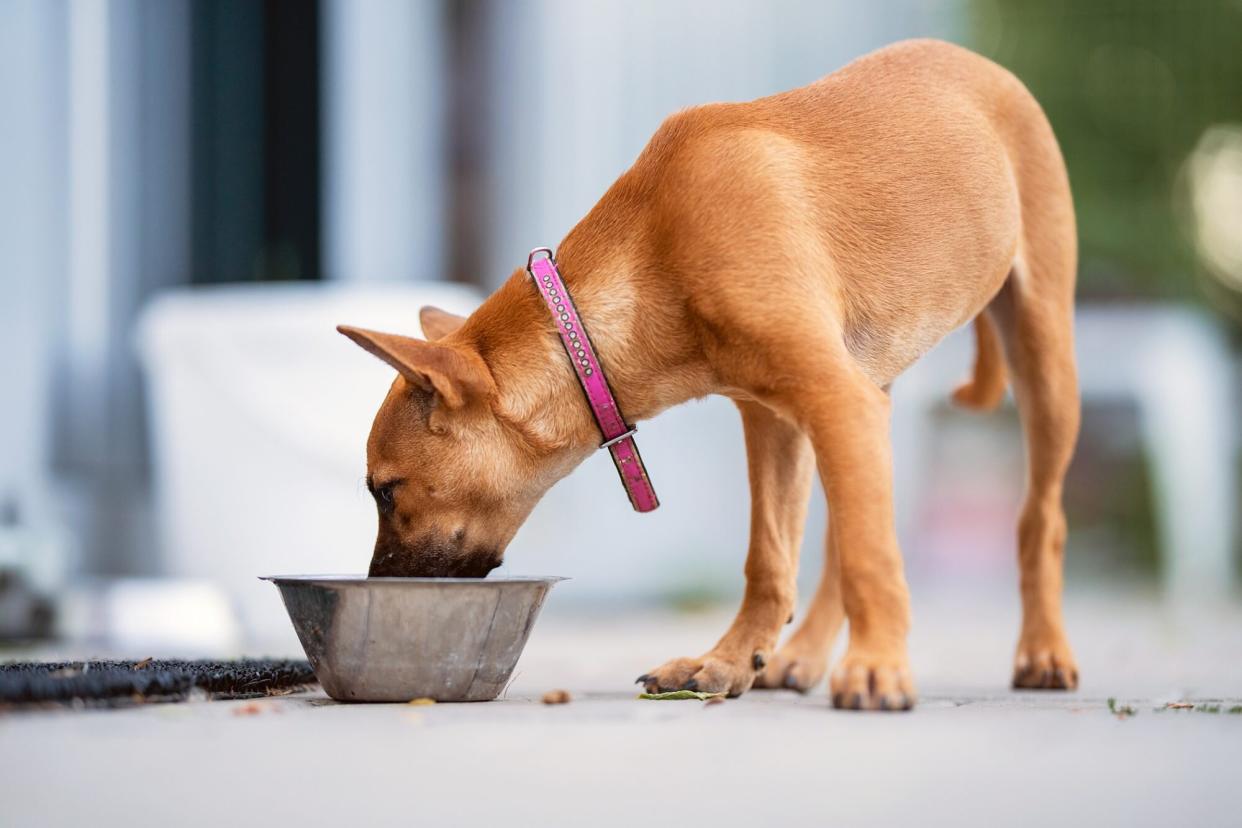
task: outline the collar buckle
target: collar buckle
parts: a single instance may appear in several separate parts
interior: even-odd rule
[[[599,449],[606,449],[626,439],[632,437],[638,430],[637,424],[629,427],[626,431],[616,436],[601,443]]]

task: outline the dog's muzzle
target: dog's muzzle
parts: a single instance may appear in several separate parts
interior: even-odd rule
[[[367,577],[440,577],[482,578],[502,563],[502,555],[498,550],[487,548],[461,549],[457,544],[429,539],[410,545],[381,539],[377,541]]]

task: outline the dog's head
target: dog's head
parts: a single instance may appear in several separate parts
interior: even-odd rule
[[[533,449],[518,429],[497,414],[497,387],[491,369],[467,337],[454,335],[465,320],[434,308],[424,308],[420,316],[428,341],[343,326],[337,330],[399,372],[375,418],[367,445],[367,485],[377,505],[379,528],[369,572],[371,576],[482,577],[501,563],[504,549],[537,500],[558,475],[549,473],[550,467],[563,465]]]

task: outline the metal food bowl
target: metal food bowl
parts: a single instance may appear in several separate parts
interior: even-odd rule
[[[541,577],[484,579],[367,577],[345,575],[264,577],[276,584],[308,659],[328,696],[343,701],[404,702],[423,697],[443,701],[486,701],[494,699],[505,689],[550,587],[563,578]]]

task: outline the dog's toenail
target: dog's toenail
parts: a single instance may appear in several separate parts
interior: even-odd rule
[[[844,697],[842,693],[835,693],[832,697],[833,706],[839,709],[844,707]]]
[[[851,697],[850,704],[850,708],[856,710],[862,709],[863,703],[863,697],[861,693],[856,693]]]
[[[887,711],[891,709],[891,706],[887,697],[885,696],[880,699],[879,706],[880,710]]]
[[[696,679],[691,678],[685,682],[682,689],[689,690],[693,691],[698,689],[698,683]]]
[[[636,679],[635,684],[643,684],[649,681],[651,677],[647,674],[643,674]]]
[[[766,664],[765,659],[762,653],[757,652],[752,655],[752,665],[754,670],[757,671],[763,670]]]
[[[794,619],[794,615],[792,612],[788,617],[786,623],[785,621],[786,625],[787,625],[792,623]]]
[[[1064,672],[1058,667],[1053,674],[1053,687],[1063,688],[1066,687],[1066,682]]]
[[[797,678],[790,672],[785,675],[783,682],[784,686],[789,689],[798,689]]]

